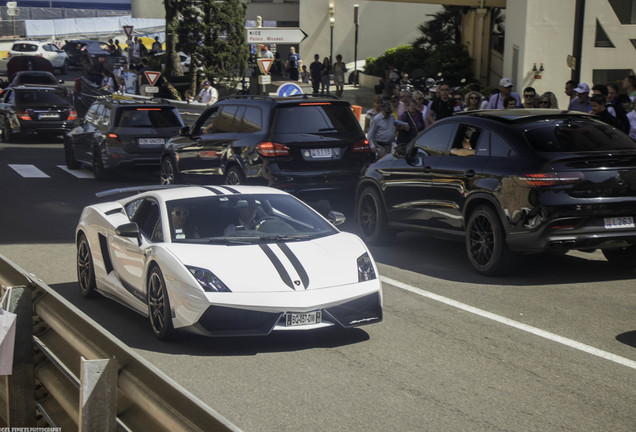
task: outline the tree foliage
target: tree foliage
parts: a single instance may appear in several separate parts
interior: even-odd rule
[[[418,28],[422,34],[410,45],[403,45],[388,50],[378,58],[368,58],[364,73],[380,76],[384,76],[384,70],[389,65],[396,67],[401,71],[408,73],[411,78],[428,77],[436,79],[443,79],[453,85],[459,84],[462,79],[472,81],[473,73],[471,67],[473,61],[467,50],[461,43],[461,21],[465,7],[451,6],[443,6],[442,10],[434,14],[428,15],[430,20],[422,24]]]
[[[249,55],[249,49],[245,39],[245,15],[246,5],[239,0],[164,0],[166,12],[166,26],[167,56],[172,60],[166,63],[165,73],[169,76],[182,75],[179,64],[178,51],[182,51],[191,57],[191,65],[189,74],[194,92],[202,79],[213,79],[216,86],[236,87],[244,72]]]

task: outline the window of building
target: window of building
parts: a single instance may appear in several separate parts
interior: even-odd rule
[[[595,47],[608,47],[613,48],[615,47],[603,28],[598,19],[596,21],[595,43]]]
[[[636,24],[636,0],[608,0],[611,6],[619,20],[621,24]]]

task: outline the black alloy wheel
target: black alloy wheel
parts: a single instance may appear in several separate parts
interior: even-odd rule
[[[160,169],[160,185],[167,185],[180,183],[180,178],[173,160],[171,157],[168,156],[163,158]]]
[[[94,297],[96,293],[96,283],[93,262],[89,244],[85,235],[81,233],[77,246],[77,274],[80,292],[84,298],[89,298]]]
[[[104,180],[108,178],[108,172],[105,168],[103,158],[105,157],[101,151],[100,147],[96,146],[93,149],[93,156],[92,167],[94,175],[97,180]]]
[[[478,206],[471,214],[468,220],[465,243],[469,260],[473,267],[479,272],[485,275],[493,275],[505,268],[505,262],[511,254],[505,243],[505,235],[497,214],[490,206]]]
[[[15,137],[9,124],[7,120],[4,125],[2,129],[2,135],[3,141],[7,143],[12,143],[10,142],[15,141]]]
[[[169,300],[165,283],[161,270],[156,265],[150,273],[147,284],[148,307],[148,311],[150,322],[153,332],[158,339],[163,340],[169,339],[173,332],[173,327]]]
[[[631,246],[614,249],[605,249],[601,251],[609,263],[617,267],[628,269],[632,269],[636,267],[636,244]]]
[[[245,184],[246,180],[244,175],[242,171],[238,166],[234,165],[229,168],[226,172],[225,177],[225,185],[240,185]]]
[[[65,158],[66,164],[68,169],[72,169],[74,170],[80,168],[80,163],[76,160],[73,147],[71,142],[66,138],[64,144]]]
[[[393,236],[393,232],[389,229],[387,218],[379,192],[374,187],[367,187],[359,195],[356,207],[356,220],[361,233],[364,240],[372,244],[379,245],[386,244]]]

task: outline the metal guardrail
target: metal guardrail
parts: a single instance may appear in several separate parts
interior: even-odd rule
[[[57,427],[65,431],[104,432],[123,431],[240,431],[237,427],[217,413],[130,349],[44,283],[29,275],[5,257],[0,254],[0,292],[10,289],[7,309],[17,315],[13,370],[11,375],[0,377],[0,416],[8,427]]]

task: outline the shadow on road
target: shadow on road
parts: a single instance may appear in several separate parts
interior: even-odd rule
[[[277,332],[268,336],[250,337],[229,337],[215,338],[196,335],[178,331],[172,340],[163,342],[156,339],[152,333],[148,319],[116,302],[101,296],[91,299],[80,296],[77,282],[51,285],[53,289],[113,335],[130,347],[147,351],[198,356],[251,356],[259,353],[297,351],[318,348],[331,348],[363,342],[369,339],[369,335],[361,328],[348,329],[330,328],[300,332]]]

